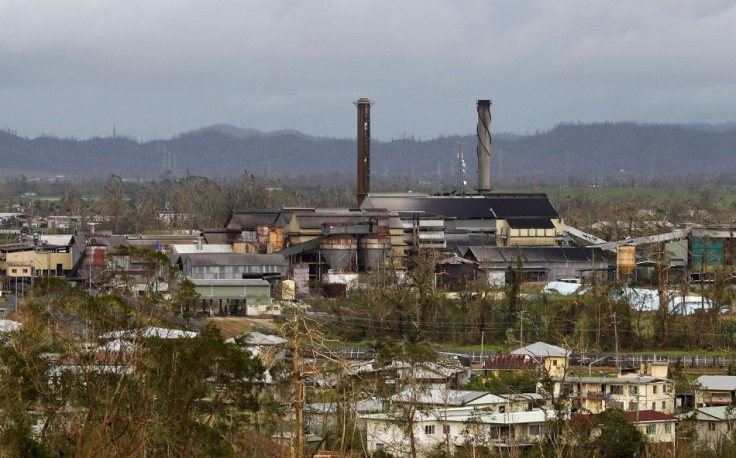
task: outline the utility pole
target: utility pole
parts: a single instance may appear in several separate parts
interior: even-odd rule
[[[617,324],[617,320],[616,311],[615,313],[614,311],[613,316],[615,340],[616,364],[619,376],[621,374],[621,370],[619,358],[619,348],[618,341]]]
[[[485,363],[484,362],[484,331],[481,331],[481,350],[480,354],[481,358],[481,364]]]

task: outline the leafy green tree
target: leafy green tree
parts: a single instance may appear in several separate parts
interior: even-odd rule
[[[646,437],[636,426],[628,421],[625,412],[619,409],[610,409],[601,413],[598,418],[600,433],[595,439],[592,444],[595,451],[601,458],[623,458],[639,456],[644,450],[646,446]]]
[[[259,361],[233,344],[226,344],[216,327],[208,325],[194,338],[167,339],[144,337],[140,331],[152,318],[135,313],[125,298],[101,294],[94,297],[60,279],[51,277],[38,279],[20,317],[23,328],[11,334],[7,344],[0,347],[0,444],[22,456],[42,456],[47,453],[56,456],[214,456],[243,455],[245,447],[240,438],[249,428],[253,414],[257,409],[263,366]],[[121,330],[130,337],[125,343],[89,346],[89,336],[101,335],[112,330]]]

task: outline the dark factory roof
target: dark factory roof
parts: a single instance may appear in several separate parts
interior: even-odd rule
[[[225,227],[232,228],[236,228],[242,230],[256,230],[257,227],[263,225],[272,225],[274,224],[279,213],[279,211],[241,211],[231,210],[230,214],[225,224]]]
[[[384,194],[368,194],[361,208],[378,208],[407,213],[423,213],[451,218],[466,219],[502,219],[530,217],[553,219],[558,218],[558,214],[550,202],[547,194],[491,194],[479,196],[432,196],[425,194],[411,193]]]
[[[529,228],[546,229],[551,229],[555,227],[549,218],[508,218],[506,221],[511,228],[516,229],[525,229]]]
[[[357,211],[346,210],[342,211],[318,211],[311,213],[294,213],[289,220],[296,217],[300,228],[305,229],[318,229],[325,225],[341,225],[372,224],[397,228],[402,227],[396,212],[371,210],[363,211]]]

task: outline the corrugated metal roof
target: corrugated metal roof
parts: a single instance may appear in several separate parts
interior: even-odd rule
[[[309,213],[294,213],[292,218],[296,218],[299,225],[302,229],[318,229],[327,224],[367,224],[371,223],[396,228],[402,227],[397,213],[389,211],[357,211],[341,210],[323,211],[321,210]]]
[[[233,222],[243,230],[254,230],[261,225],[272,225],[275,223],[276,219],[280,212],[278,211],[237,211],[233,210],[225,224],[225,226],[229,226]]]
[[[523,263],[574,262],[592,262],[594,259],[599,262],[608,261],[602,249],[586,247],[522,247],[464,246],[458,248],[460,255],[476,260],[482,264],[499,264],[510,265],[516,262],[519,255]]]
[[[462,406],[480,399],[486,397],[485,403],[504,403],[506,399],[488,392],[482,391],[460,390],[441,389],[433,388],[425,390],[419,390],[415,391],[409,388],[391,397],[391,400],[395,402],[416,402],[420,404],[431,405]]]
[[[718,375],[704,375],[696,379],[696,383],[701,385],[703,389],[717,391],[736,391],[736,376]]]
[[[261,279],[189,279],[195,286],[258,286],[269,286],[268,281]]]
[[[41,243],[46,242],[47,245],[60,246],[68,246],[72,239],[73,235],[69,234],[69,235],[63,234],[65,235],[45,235],[43,234],[39,236]]]
[[[730,406],[712,406],[710,407],[701,407],[695,410],[694,414],[697,420],[702,421],[710,421],[717,420],[724,421],[729,419],[733,420],[733,413],[728,412],[733,408]],[[684,416],[687,417],[691,415],[689,413]]]
[[[511,355],[528,355],[534,357],[565,356],[567,356],[570,352],[564,348],[538,341],[538,342],[533,343],[517,349],[510,352]]]
[[[232,246],[228,244],[203,244],[198,248],[196,244],[175,244],[170,246],[173,252],[181,255],[193,253],[233,253]]]
[[[286,266],[287,263],[283,256],[278,254],[250,254],[228,253],[190,253],[183,257],[185,263],[187,262],[192,266],[214,266],[257,265],[269,265]]]

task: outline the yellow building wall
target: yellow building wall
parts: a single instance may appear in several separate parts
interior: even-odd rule
[[[8,253],[6,257],[6,275],[10,277],[29,277],[35,273],[35,275],[42,275],[44,271],[50,270],[55,273],[58,264],[61,264],[63,271],[71,270],[72,266],[72,257],[71,253],[40,253],[33,251],[24,251],[22,252]]]
[[[496,221],[496,236],[497,246],[556,246],[556,237],[560,235],[564,232],[564,224],[561,219],[551,220],[555,228],[532,228],[514,229],[509,226],[506,220],[500,219]]]

